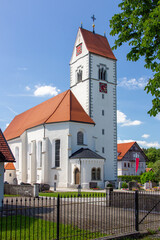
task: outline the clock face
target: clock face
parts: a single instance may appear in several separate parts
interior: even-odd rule
[[[107,84],[105,83],[101,83],[100,81],[99,86],[99,91],[105,93],[107,93]]]
[[[82,53],[82,43],[80,44],[76,47],[76,56],[77,56]]]

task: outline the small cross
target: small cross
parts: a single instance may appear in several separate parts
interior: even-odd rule
[[[93,20],[93,24],[95,19],[96,21],[95,15],[94,17],[94,13],[93,16],[91,17]]]
[[[94,13],[92,17],[91,17],[93,20],[93,24],[92,25],[93,29],[93,33],[95,33],[94,27],[95,28],[94,20],[96,20],[95,15],[94,17]]]

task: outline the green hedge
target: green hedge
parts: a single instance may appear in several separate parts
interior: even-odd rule
[[[134,176],[135,175],[121,175],[123,176],[118,176],[118,179],[121,179],[121,181],[127,182],[127,183],[134,180],[135,181],[140,182],[140,177],[142,176],[138,175]]]

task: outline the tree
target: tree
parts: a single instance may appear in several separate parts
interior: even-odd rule
[[[145,67],[152,70],[153,74],[153,78],[150,78],[145,88],[147,93],[151,93],[153,97],[152,104],[152,108],[147,112],[152,116],[156,116],[160,111],[160,0],[126,0],[122,0],[122,2],[118,5],[121,9],[121,13],[114,15],[110,21],[110,26],[112,29],[110,33],[113,36],[118,35],[118,39],[115,42],[113,49],[117,49],[117,47],[121,46],[124,42],[128,42],[129,46],[131,46],[131,51],[126,55],[128,60],[136,61],[143,56],[145,60]]]
[[[157,179],[156,178],[155,173],[151,171],[149,172],[144,172],[140,177],[141,183],[144,184],[145,182],[152,181],[153,182],[159,180]]]
[[[159,181],[160,179],[160,160],[159,160],[155,162],[152,167],[155,174],[157,180]]]

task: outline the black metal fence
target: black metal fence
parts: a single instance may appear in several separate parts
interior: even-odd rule
[[[153,229],[157,229],[160,225],[160,194],[156,192],[118,192],[116,191],[112,192],[108,191],[106,195],[105,193],[90,195],[90,194],[78,197],[74,197],[74,195],[66,197],[48,198],[41,197],[37,198],[5,198],[0,209],[0,240],[21,239],[45,240],[54,239],[97,239],[105,236],[126,233],[130,233],[138,230]]]

